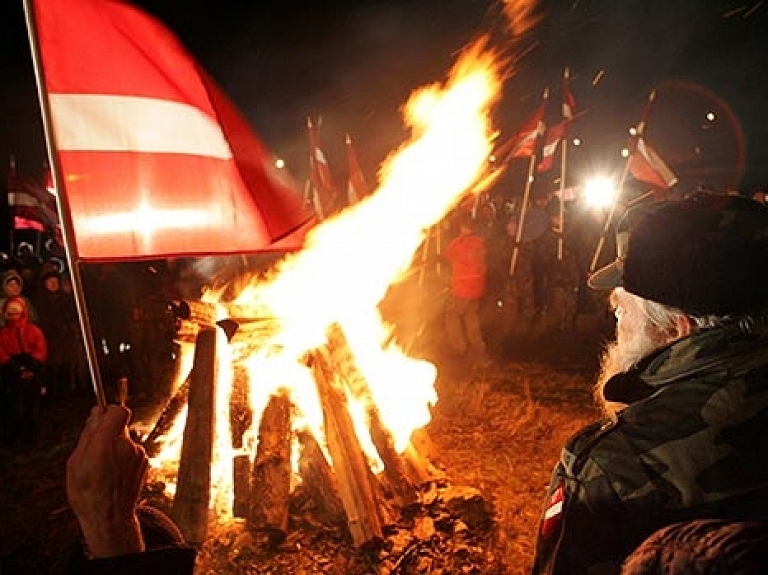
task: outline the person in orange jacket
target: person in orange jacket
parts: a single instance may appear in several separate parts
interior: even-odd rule
[[[1,403],[3,412],[1,416],[3,441],[13,448],[19,441],[29,444],[34,442],[39,414],[41,395],[45,390],[42,386],[44,365],[47,358],[47,343],[42,330],[28,319],[28,310],[25,299],[18,296],[7,298],[2,307],[2,312],[5,323],[0,329],[0,374],[3,397]]]
[[[486,249],[485,240],[476,231],[475,221],[466,213],[458,221],[459,233],[446,247],[443,256],[451,265],[450,292],[445,310],[445,323],[448,341],[452,351],[461,356],[467,355],[472,366],[482,365],[486,361],[484,340],[482,334],[479,313],[480,301],[486,291]]]

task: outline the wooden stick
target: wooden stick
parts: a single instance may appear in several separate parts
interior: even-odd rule
[[[181,385],[164,409],[151,431],[143,442],[144,448],[149,458],[155,457],[159,453],[162,443],[158,441],[161,437],[168,433],[176,420],[183,407],[187,405],[187,401],[190,387],[190,376],[186,381]]]
[[[316,506],[316,517],[326,525],[331,525],[343,524],[346,518],[343,505],[339,497],[337,482],[331,467],[312,433],[305,430],[298,433],[300,447],[299,462],[299,472],[302,479],[302,485]]]
[[[251,463],[248,455],[236,455],[233,461],[233,516],[239,518],[247,518],[249,511],[251,496]]]
[[[271,544],[278,544],[284,540],[288,530],[290,488],[291,476],[291,402],[285,391],[271,397],[263,413],[259,428],[258,445],[251,476],[251,498],[248,519],[248,529],[268,533]]]
[[[417,452],[410,442],[406,450],[407,457],[405,460],[395,449],[393,439],[390,432],[383,423],[368,383],[358,368],[345,336],[339,325],[335,324],[328,329],[329,346],[332,350],[334,368],[340,373],[354,396],[364,401],[367,406],[368,425],[372,440],[384,464],[387,478],[401,504],[406,505],[416,500],[416,487],[429,480],[434,475],[426,471],[428,464]]]
[[[403,463],[394,446],[394,442],[391,434],[385,427],[381,421],[378,410],[371,406],[368,411],[369,428],[372,440],[384,464],[384,471],[395,496],[399,506],[404,507],[416,502],[417,498],[415,486],[406,475]]]
[[[247,370],[245,366],[241,364],[235,364],[233,367],[234,374],[233,379],[233,386],[230,401],[230,427],[232,431],[232,445],[234,449],[241,449],[243,446],[243,438],[244,434],[251,426],[253,422],[253,412],[249,402],[249,382]]]
[[[328,448],[339,487],[339,494],[347,516],[347,523],[354,545],[358,547],[383,538],[382,522],[376,501],[373,477],[355,432],[348,408],[345,394],[332,369],[327,348],[321,348],[311,352],[311,364],[324,416],[324,426]]]
[[[205,542],[207,531],[211,481],[211,467],[213,447],[216,376],[216,346],[217,328],[206,327],[201,329],[197,337],[194,364],[190,374],[190,385],[188,399],[188,413],[184,433],[178,472],[177,492],[172,507],[172,515],[187,541],[193,544]]]
[[[118,381],[118,402],[120,406],[125,406],[128,398],[128,381],[127,377],[120,377]]]

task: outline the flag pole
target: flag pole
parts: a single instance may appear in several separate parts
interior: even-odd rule
[[[615,196],[605,220],[604,226],[591,262],[589,273],[593,273],[596,269],[603,246],[617,207],[618,201],[628,175],[633,152],[629,152],[620,181],[617,187],[617,192]],[[644,131],[651,105],[655,99],[656,93],[654,88],[649,94],[648,99],[642,113],[640,120],[635,129],[635,135],[641,137]]]
[[[562,147],[561,154],[561,169],[559,203],[559,223],[558,232],[557,255],[558,261],[563,261],[564,245],[565,221],[565,203],[564,194],[566,187],[567,152],[568,146],[568,138],[564,137],[561,143]]]
[[[573,119],[572,98],[570,90],[570,71],[568,67],[565,67],[563,73],[563,95],[562,112],[563,120],[567,122],[561,143],[561,169],[559,203],[559,223],[557,249],[557,255],[558,261],[563,261],[564,245],[565,221],[565,202],[564,193],[566,188],[567,168],[568,133],[570,130],[570,123]]]
[[[65,181],[56,150],[51,109],[42,66],[40,49],[35,22],[32,0],[23,0],[24,12],[41,110],[41,117],[53,183],[57,194],[57,205],[61,224],[65,255],[70,272],[75,303],[93,387],[98,405],[104,407],[107,402],[97,358],[97,354],[87,308],[85,304],[84,287],[80,267],[80,263],[74,241],[74,227],[65,187]]]
[[[530,191],[532,184],[536,161],[536,153],[531,155],[526,184],[524,190],[519,220],[516,232],[515,242],[510,263],[509,276],[513,276],[515,272],[518,255],[525,219]]]
[[[596,270],[599,258],[607,235],[610,230],[610,226],[614,216],[618,203],[619,198],[629,171],[630,158],[628,158],[626,163],[620,180],[617,186],[617,191],[609,210],[604,221],[604,225],[591,261],[589,272],[591,274]]]

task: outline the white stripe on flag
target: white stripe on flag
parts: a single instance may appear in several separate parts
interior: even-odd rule
[[[29,206],[38,207],[39,202],[30,194],[23,192],[8,192],[8,204],[11,206]]]
[[[230,160],[232,152],[217,122],[197,108],[184,103],[144,97],[89,94],[51,94],[50,99],[53,114],[56,143],[60,151],[110,151],[153,152],[198,155]]]
[[[563,503],[562,499],[549,506],[545,512],[544,520],[550,519],[558,515],[562,512],[563,507]]]

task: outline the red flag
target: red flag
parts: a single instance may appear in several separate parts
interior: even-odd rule
[[[678,180],[674,173],[651,146],[645,142],[644,135],[645,127],[649,118],[652,105],[656,96],[655,90],[651,90],[648,100],[642,112],[640,120],[630,141],[629,171],[636,180],[643,181],[661,189],[667,189],[674,185]]]
[[[350,136],[346,134],[346,143],[348,162],[348,205],[352,205],[356,203],[368,193],[366,182],[359,163],[357,155]]]
[[[541,160],[537,168],[537,172],[544,172],[550,169],[553,163],[555,154],[559,148],[561,141],[566,137],[571,124],[576,106],[576,102],[570,88],[570,78],[569,69],[565,68],[563,77],[562,102],[562,112],[563,120],[559,123],[552,127],[547,129],[541,155]]]
[[[554,157],[559,147],[561,141],[566,135],[568,126],[570,122],[569,120],[564,120],[559,123],[547,129],[544,143],[542,147],[541,156],[541,160],[537,167],[537,172],[545,172],[551,168],[554,160]]]
[[[23,180],[17,175],[15,159],[11,157],[11,163],[7,183],[8,204],[11,211],[13,229],[30,229],[41,232],[49,231],[60,237],[60,228],[56,200],[55,196],[50,193],[36,182],[29,180]]]
[[[662,189],[667,189],[674,185],[678,180],[676,176],[651,146],[640,136],[636,136],[636,140],[634,146],[634,150],[631,154],[629,160],[629,170],[635,179],[651,184],[656,187]]]
[[[73,226],[73,249],[82,259],[101,260],[169,256],[257,252],[273,249],[299,247],[312,217],[303,209],[299,193],[288,175],[275,167],[272,156],[233,105],[169,31],[150,16],[129,5],[112,0],[33,0],[34,21],[42,57],[40,70],[52,119],[53,154],[60,171]]]
[[[314,189],[314,193],[317,197],[316,201],[322,206],[320,211],[317,212],[318,217],[322,218],[333,210],[336,203],[336,193],[328,163],[319,143],[319,138],[316,127],[308,117],[308,126],[310,157],[310,180]]]
[[[520,130],[498,149],[495,156],[505,162],[513,158],[529,158],[535,155],[538,138],[544,134],[546,127],[544,123],[544,119],[548,98],[548,90],[545,90],[542,96],[542,100],[534,114],[523,126]]]
[[[571,120],[573,119],[576,106],[576,101],[570,87],[570,75],[569,68],[565,68],[563,79],[563,92],[562,113],[564,120]]]

